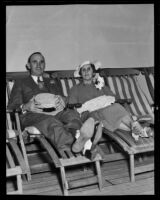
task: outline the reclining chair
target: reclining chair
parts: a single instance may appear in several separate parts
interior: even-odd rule
[[[120,98],[131,99],[132,103],[128,105],[127,104],[127,108],[132,115],[133,115],[144,118],[149,116],[148,115],[154,116],[150,103],[139,86],[138,80],[137,78],[140,73],[140,72],[136,70],[126,69],[121,69],[116,71],[107,69],[104,71],[105,75],[105,80],[108,85],[113,92],[117,94]],[[114,132],[111,132],[105,129],[105,134],[107,135],[119,144],[125,152],[129,155],[130,163],[130,170],[131,182],[135,181],[135,174],[144,172],[145,171],[149,171],[154,169],[154,165],[153,163],[143,166],[135,166],[134,161],[135,155],[154,151],[154,137],[142,138],[140,137],[138,141],[135,141],[132,137],[128,132],[118,130]],[[154,122],[149,122],[152,123]]]
[[[68,195],[68,190],[72,188],[89,185],[93,184],[98,183],[99,189],[101,190],[103,186],[102,174],[101,173],[100,162],[102,158],[100,154],[97,154],[93,160],[91,160],[87,158],[80,153],[79,154],[75,154],[69,149],[64,149],[61,151],[59,151],[53,147],[47,139],[41,134],[35,136],[33,132],[34,137],[34,141],[39,143],[43,149],[47,152],[50,157],[52,162],[56,168],[60,169],[61,181],[62,190],[64,194],[64,195]],[[77,180],[67,180],[66,173],[66,168],[70,168],[74,166],[78,166],[80,165],[84,166],[88,163],[95,164],[96,174],[97,175],[81,178]],[[9,113],[15,113],[16,117],[15,121],[14,121],[16,129],[19,131],[21,139],[23,140],[23,133],[25,136],[25,132],[27,132],[27,127],[26,129],[22,131],[21,128],[19,119],[18,112],[9,111],[11,112]],[[7,80],[7,98],[9,98],[12,87],[14,83],[14,79],[17,78],[13,76],[13,78],[9,76]],[[13,119],[11,119],[7,121],[13,124]],[[19,158],[19,153],[15,152],[17,158]],[[27,156],[29,156],[29,152],[27,150]],[[25,72],[23,75],[26,76]],[[33,150],[33,145],[31,149]],[[40,163],[40,168],[42,167]],[[28,164],[28,168],[29,170],[29,166]]]
[[[103,69],[101,72],[101,76],[103,76],[105,80],[106,85],[108,85],[113,92],[119,96],[119,99],[123,99],[122,103],[127,102],[127,108],[132,115],[141,116],[148,116],[149,113],[153,117],[151,106],[138,85],[137,80],[137,76],[141,73],[137,70],[133,69],[129,69],[123,68],[125,69]],[[104,130],[105,134],[112,140],[108,141],[111,145],[115,143],[122,148],[121,152],[122,151],[126,152],[129,156],[130,162],[130,172],[131,182],[135,181],[135,174],[140,173],[144,171],[149,171],[154,169],[153,163],[143,166],[139,167],[135,166],[134,161],[134,155],[154,151],[154,137],[146,138],[140,138],[138,142],[134,141],[130,133],[121,131],[111,132],[105,129]],[[73,70],[62,71],[58,71],[53,74],[53,77],[57,77],[61,86],[63,94],[67,96],[70,88],[75,84],[79,83],[79,79],[73,77]],[[116,153],[113,148],[109,148],[111,149],[111,154],[108,154],[104,160],[108,161],[121,159],[125,156],[119,153]],[[132,103],[129,102],[128,99],[132,99]]]

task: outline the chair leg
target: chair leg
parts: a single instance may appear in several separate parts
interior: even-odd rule
[[[95,164],[96,164],[96,168],[98,180],[98,183],[100,191],[101,191],[103,187],[102,178],[101,170],[100,166],[100,162],[98,161],[96,161]]]
[[[65,171],[64,167],[60,167],[61,178],[62,182],[62,187],[64,195],[64,196],[68,196],[68,185],[65,173]]]
[[[134,154],[131,154],[129,155],[130,159],[130,172],[131,182],[135,182],[135,177],[134,164]]]
[[[138,155],[139,157],[138,158],[138,162],[142,163],[143,161],[143,155]]]
[[[27,170],[26,174],[27,172],[26,176],[27,174],[27,180],[30,181],[31,179],[31,173],[29,164],[27,155],[24,143],[22,137],[22,135],[20,135],[20,142],[21,146],[24,159],[26,167],[26,172]]]
[[[24,193],[23,192],[22,186],[22,182],[21,175],[17,175],[17,185],[19,193],[20,194]]]
[[[113,154],[114,152],[115,154],[115,151],[112,145],[110,144],[108,144],[109,153]]]

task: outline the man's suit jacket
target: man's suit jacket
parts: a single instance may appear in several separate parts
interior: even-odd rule
[[[43,89],[39,89],[38,84],[36,84],[31,76],[30,75],[24,79],[16,80],[12,89],[10,98],[8,104],[8,109],[16,109],[20,107],[23,104],[27,103],[33,96],[38,94],[41,93],[48,92],[57,95],[62,95],[61,88],[57,86],[59,85],[57,84],[56,83],[56,79],[54,83],[53,84],[50,78],[43,78],[44,84],[45,87]]]

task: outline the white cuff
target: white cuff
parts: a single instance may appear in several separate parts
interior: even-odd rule
[[[28,111],[24,111],[23,108],[24,104],[23,103],[20,107],[23,115],[24,114]]]

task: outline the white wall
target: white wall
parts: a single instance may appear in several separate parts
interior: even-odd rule
[[[44,55],[46,59],[47,70],[68,69],[73,69],[82,62],[86,60],[100,60],[104,67],[129,67],[150,66],[154,66],[154,47],[153,43],[154,39],[154,12],[152,4],[125,4],[109,5],[60,5],[38,6],[7,6],[6,11],[6,28],[7,34],[6,38],[7,56],[6,60],[7,62],[6,71],[24,71],[28,57],[32,52],[41,51]]]

